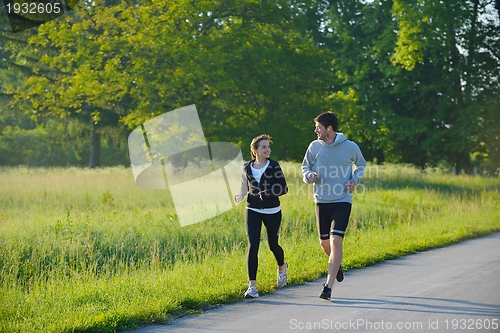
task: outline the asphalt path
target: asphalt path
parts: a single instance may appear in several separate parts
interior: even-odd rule
[[[142,333],[257,332],[281,333],[286,332],[500,332],[500,232],[485,237],[464,241],[454,245],[406,256],[361,269],[347,271],[344,282],[334,284],[331,301],[318,298],[324,278],[299,286],[287,287],[259,298],[222,306],[207,311],[197,316],[187,316],[175,319],[170,324],[150,326],[129,332]],[[293,275],[293,266],[288,273]]]

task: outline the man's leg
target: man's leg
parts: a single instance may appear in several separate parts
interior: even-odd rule
[[[331,252],[330,241],[330,228],[332,220],[331,218],[332,212],[332,204],[326,204],[316,203],[316,215],[317,225],[320,241],[320,245],[324,253],[329,257]]]
[[[330,239],[320,239],[320,245],[325,254],[329,257],[330,257],[331,252]]]
[[[316,211],[317,223],[320,241],[320,245],[324,253],[330,258],[331,252],[330,237],[332,221],[335,215],[335,204],[316,204]],[[337,281],[341,282],[344,278],[344,274],[340,265],[337,275]]]
[[[331,235],[330,242],[332,250],[330,255],[328,263],[328,273],[326,283],[323,284],[323,289],[319,297],[330,301],[332,287],[336,278],[340,273],[342,258],[342,253],[343,237],[338,235]],[[342,273],[342,279],[339,279],[339,282],[343,280],[343,271]]]
[[[328,264],[328,271],[327,280],[319,297],[325,299],[329,300],[331,296],[331,289],[336,278],[339,282],[343,280],[343,272],[341,269],[342,258],[343,238],[349,219],[351,208],[351,203],[337,203],[332,215],[332,223],[330,229],[330,237],[329,239],[331,252],[330,252]]]
[[[328,266],[328,274],[326,284],[331,287],[332,287],[342,262],[342,255],[343,237],[336,235],[332,235],[330,238],[330,245],[332,249],[331,253],[329,257]]]

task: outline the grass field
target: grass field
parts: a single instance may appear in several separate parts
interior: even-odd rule
[[[164,322],[182,313],[197,311],[215,304],[239,301],[247,286],[245,259],[247,243],[245,233],[243,204],[213,219],[181,228],[168,191],[142,189],[136,186],[130,169],[116,167],[93,170],[72,168],[52,169],[0,168],[0,332],[110,332],[133,328],[146,323]],[[385,260],[500,230],[500,179],[449,175],[434,169],[422,171],[403,165],[370,166],[357,191],[345,244],[343,266],[347,269],[359,268]],[[326,273],[327,259],[320,249],[316,232],[312,187],[302,183],[298,164],[282,163],[290,188],[289,194],[282,197],[283,221],[280,240],[290,267],[289,286],[317,278]],[[259,254],[258,288],[261,295],[275,290],[276,264],[264,241]]]

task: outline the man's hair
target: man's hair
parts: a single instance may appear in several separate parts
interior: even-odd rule
[[[315,118],[314,117],[314,121],[319,123],[325,127],[326,129],[328,126],[332,126],[333,131],[337,132],[338,128],[338,119],[334,113],[330,111],[329,111],[322,113]]]
[[[253,152],[252,148],[257,149],[258,149],[260,141],[265,140],[266,140],[270,143],[272,143],[272,137],[266,134],[262,134],[252,139],[250,146],[250,152],[253,160],[254,158],[255,160],[255,156]]]

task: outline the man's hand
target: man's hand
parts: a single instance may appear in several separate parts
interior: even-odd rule
[[[309,177],[309,182],[311,183],[315,183],[316,179],[317,181],[318,175],[316,172],[314,172],[310,174]]]
[[[349,180],[347,184],[347,189],[349,192],[353,192],[354,191],[356,186],[356,182],[352,180]]]

